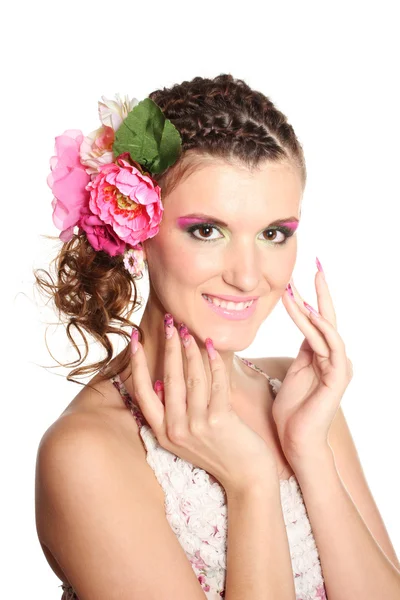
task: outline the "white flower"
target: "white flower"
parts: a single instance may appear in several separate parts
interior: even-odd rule
[[[141,248],[135,249],[137,248],[131,248],[124,253],[124,257],[123,262],[126,269],[133,275],[141,275],[144,269],[145,269],[145,265],[143,255],[143,251]]]
[[[114,157],[112,149],[112,145],[114,141],[114,131],[108,127],[102,126],[84,137],[80,147],[80,158],[81,162],[86,168],[86,172],[91,175],[99,173],[99,169],[102,165],[114,162]]]
[[[130,111],[138,104],[138,100],[135,98],[130,99],[126,94],[123,100],[119,94],[115,94],[115,100],[106,99],[103,95],[100,100],[103,100],[98,102],[98,110],[100,119],[103,125],[110,126],[115,132],[117,130]]]

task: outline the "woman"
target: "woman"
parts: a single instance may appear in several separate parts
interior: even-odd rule
[[[86,356],[80,357],[79,366],[87,357],[86,330],[106,349],[107,358],[91,366],[74,369],[70,375],[98,371],[40,440],[36,478],[37,531],[47,560],[63,582],[63,600],[225,598],[229,600],[339,598],[346,584],[349,597],[375,598],[385,582],[386,598],[395,598],[400,586],[397,558],[383,527],[364,522],[341,482],[328,436],[339,413],[341,398],[351,378],[351,365],[336,327],[333,305],[319,260],[316,281],[319,313],[292,293],[291,276],[296,261],[296,229],[299,224],[306,172],[302,148],[285,116],[263,95],[227,74],[211,79],[199,78],[152,93],[143,103],[119,99],[98,103],[102,127],[86,137],[74,129],[59,137],[49,182],[53,192],[53,219],[64,245],[57,260],[57,282],[37,278],[39,286],[53,294],[57,308],[68,317],[67,334],[75,325],[86,343]],[[249,347],[260,326],[280,299],[305,338],[296,360],[277,357],[247,360],[234,354]],[[128,317],[140,304],[134,282],[147,264],[151,291],[139,326],[133,328],[130,342],[114,360],[109,333],[130,337],[120,326],[132,324]]]

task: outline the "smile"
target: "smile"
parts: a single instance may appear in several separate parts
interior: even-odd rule
[[[254,314],[257,305],[258,298],[245,302],[239,302],[225,301],[216,297],[212,297],[205,294],[201,295],[209,308],[220,317],[230,320],[236,321],[247,320]]]
[[[213,296],[209,296],[206,294],[202,294],[205,299],[209,302],[219,307],[224,308],[228,310],[235,310],[239,311],[249,307],[255,302],[253,300],[246,302],[234,302],[230,301],[228,302],[217,297]]]

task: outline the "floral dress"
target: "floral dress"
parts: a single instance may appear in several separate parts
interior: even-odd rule
[[[164,492],[164,502],[166,517],[189,561],[207,598],[211,600],[219,600],[225,596],[227,537],[227,508],[225,491],[218,481],[210,474],[161,447],[138,405],[134,404],[120,377],[117,375],[110,380],[120,393],[125,404],[136,420],[146,452],[146,458]],[[280,480],[280,491],[282,508],[289,544],[296,596],[296,600],[327,600],[318,552],[299,485],[293,474],[289,479]],[[258,367],[246,359],[238,357],[248,366],[267,378],[275,396],[281,384],[280,379],[273,379]],[[63,593],[61,600],[79,600],[72,587],[62,584]]]

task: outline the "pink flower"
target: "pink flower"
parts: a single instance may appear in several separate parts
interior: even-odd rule
[[[125,251],[126,244],[118,238],[111,226],[103,223],[97,215],[93,215],[88,211],[80,217],[79,226],[85,231],[88,241],[95,250],[102,250],[113,256],[121,254]]]
[[[90,195],[86,188],[91,178],[80,163],[79,150],[83,137],[81,130],[66,130],[63,134],[55,138],[55,151],[56,155],[51,157],[50,162],[51,172],[47,178],[47,182],[53,193],[54,197],[52,202],[53,212],[53,224],[62,231],[59,237],[64,243],[72,239],[74,226],[78,223],[82,211],[88,206]]]
[[[88,183],[87,188],[90,192],[89,206],[92,213],[98,215],[102,222],[110,225],[119,238],[130,246],[137,246],[140,242],[153,237],[158,233],[163,211],[163,206],[161,200],[161,189],[150,176],[141,171],[138,162],[135,167],[128,162],[129,153],[126,152],[118,157],[115,163],[100,166],[100,172],[93,180]]]
[[[99,166],[113,162],[114,158],[112,148],[115,137],[114,130],[110,127],[104,125],[83,138],[80,148],[81,163],[86,166],[86,172],[91,175],[99,173]]]

